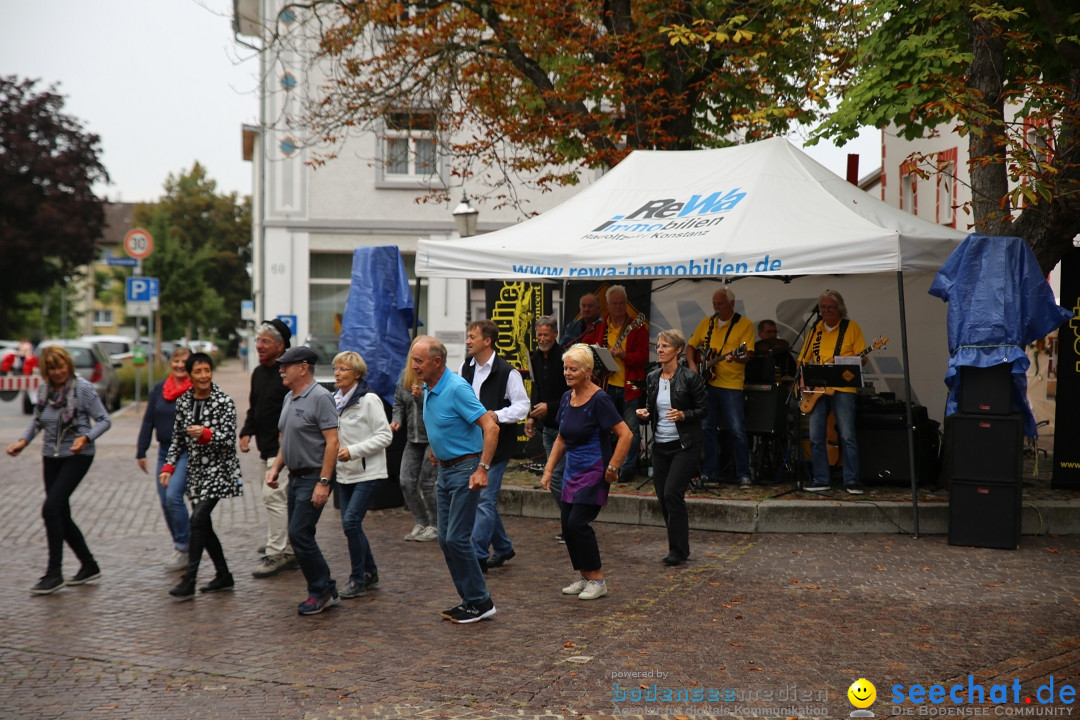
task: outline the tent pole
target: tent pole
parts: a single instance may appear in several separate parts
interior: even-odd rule
[[[912,394],[909,367],[908,342],[907,333],[903,274],[901,269],[897,274],[902,348],[902,355],[904,375],[908,454],[912,499],[912,503],[915,538],[920,536],[918,510],[918,478],[916,472],[913,417],[911,394]]]
[[[412,331],[412,334],[414,341],[417,336],[419,319],[421,284],[421,278],[415,271],[415,267],[417,264],[414,259],[414,279],[416,284],[414,294],[414,315]]]

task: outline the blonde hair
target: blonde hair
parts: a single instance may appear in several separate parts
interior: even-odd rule
[[[664,340],[674,348],[677,352],[681,352],[686,347],[686,340],[684,335],[677,329],[668,329],[658,333],[658,340]]]
[[[48,380],[48,370],[64,366],[68,369],[69,376],[74,376],[75,372],[75,366],[74,361],[68,351],[61,346],[55,345],[51,345],[41,349],[41,359],[39,371],[43,379]]]
[[[352,369],[357,375],[359,380],[363,378],[367,375],[367,365],[363,358],[357,353],[353,351],[342,351],[335,356],[332,363],[335,366],[339,364],[345,365]]]
[[[594,367],[594,362],[593,351],[589,345],[583,343],[579,343],[574,345],[563,353],[563,357],[564,361],[568,359],[576,363],[579,367],[587,372],[591,373]]]

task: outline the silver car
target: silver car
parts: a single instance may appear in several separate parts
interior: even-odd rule
[[[121,383],[115,368],[121,366],[119,362],[112,360],[104,347],[100,343],[83,340],[61,339],[50,339],[42,342],[38,347],[38,351],[47,346],[60,346],[66,349],[74,361],[76,373],[93,384],[106,409],[113,412],[121,408]]]

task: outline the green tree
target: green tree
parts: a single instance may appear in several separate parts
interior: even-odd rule
[[[5,259],[6,271],[0,286],[0,336],[7,336],[12,328],[12,312],[34,310],[21,304],[55,287],[67,285],[80,273],[79,268],[91,262],[104,225],[104,201],[92,192],[94,182],[108,182],[108,174],[99,161],[99,136],[84,132],[80,122],[62,112],[64,101],[53,86],[44,91],[36,91],[37,80],[20,80],[12,75],[0,77],[0,256]],[[37,328],[16,328],[33,334]]]
[[[968,137],[974,230],[993,235],[1012,235],[1025,238],[1047,273],[1071,247],[1080,228],[1080,14],[1071,0],[1016,0],[1003,4],[956,0],[873,0],[869,7],[854,76],[841,86],[842,99],[834,115],[819,128],[819,136],[841,140],[853,138],[859,127],[895,125],[903,136],[912,140],[946,128]]]
[[[249,198],[239,199],[236,193],[217,194],[215,181],[207,177],[205,169],[197,161],[190,170],[177,175],[169,175],[164,185],[165,195],[154,205],[138,205],[133,214],[133,222],[151,232],[155,241],[154,252],[142,263],[146,275],[159,278],[161,311],[166,325],[166,334],[183,333],[190,336],[192,329],[201,327],[217,335],[227,337],[240,323],[240,302],[251,297],[249,268],[250,260],[251,208]]]
[[[352,131],[413,128],[417,110],[432,118],[429,130],[451,163],[450,174],[461,178],[486,173],[488,184],[511,199],[513,184],[531,182],[542,188],[576,182],[580,167],[609,168],[634,149],[688,149],[724,145],[786,132],[792,124],[812,122],[826,107],[827,82],[844,64],[851,24],[846,3],[832,0],[612,0],[598,3],[537,0],[528,3],[486,0],[378,0],[360,3],[316,0],[287,4],[267,45],[291,67],[298,59],[319,66],[309,76],[327,78],[320,86],[293,90],[308,93],[302,111],[289,114],[294,127],[305,127],[317,164],[332,156]]]

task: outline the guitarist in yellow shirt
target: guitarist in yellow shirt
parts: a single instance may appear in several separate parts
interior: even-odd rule
[[[866,492],[859,479],[859,455],[856,437],[856,397],[854,388],[835,388],[835,392],[828,394],[820,391],[809,413],[809,429],[813,474],[812,482],[804,488],[811,492],[827,491],[830,486],[830,472],[827,443],[827,419],[830,412],[835,415],[843,463],[843,478],[845,490],[850,494],[859,495]],[[842,296],[835,290],[825,290],[818,299],[818,312],[821,318],[807,336],[798,360],[799,365],[832,363],[834,357],[854,357],[862,354],[862,364],[866,363],[864,336],[858,324],[847,318],[847,309]],[[800,386],[806,399],[812,390],[805,387],[800,372]]]
[[[732,434],[735,474],[741,488],[751,487],[749,444],[744,421],[744,393],[745,365],[754,342],[754,323],[735,312],[735,295],[729,287],[723,286],[714,293],[712,299],[714,314],[703,319],[688,342],[688,346],[696,351],[687,353],[687,361],[690,369],[701,374],[706,384],[707,414],[704,426],[702,480],[719,480],[719,447],[717,433],[718,422],[722,413]]]

